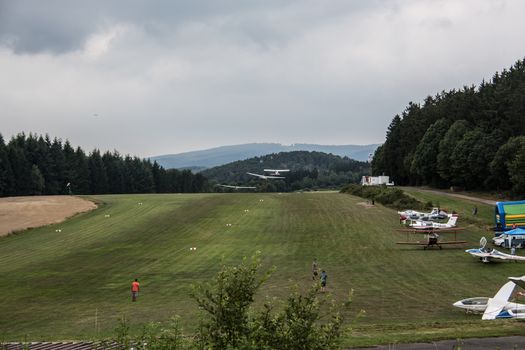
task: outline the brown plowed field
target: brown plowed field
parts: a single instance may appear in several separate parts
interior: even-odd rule
[[[78,213],[95,209],[97,206],[92,202],[78,197],[70,196],[29,196],[25,197],[14,197],[0,198],[0,237],[13,232],[60,222]]]

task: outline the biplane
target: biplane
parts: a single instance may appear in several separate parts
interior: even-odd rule
[[[437,247],[441,250],[443,245],[453,245],[466,244],[467,241],[457,239],[457,232],[463,230],[460,228],[436,228],[430,227],[426,229],[413,228],[401,229],[397,232],[405,232],[408,240],[404,241],[396,242],[396,244],[405,245],[412,245],[421,246],[425,249],[433,247]],[[409,234],[421,234],[425,236],[425,240],[421,240],[413,241],[409,240]],[[454,234],[454,240],[446,241],[441,240],[441,234]]]

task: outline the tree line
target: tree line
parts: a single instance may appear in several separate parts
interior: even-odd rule
[[[281,152],[234,162],[224,165],[205,170],[201,173],[214,183],[221,184],[255,186],[260,192],[284,192],[302,190],[329,188],[338,188],[349,183],[359,182],[362,176],[369,174],[369,164],[364,162],[321,152],[311,151],[294,151],[290,152]],[[283,179],[262,180],[246,173],[248,172],[262,174],[264,169],[290,169],[290,172],[282,173]]]
[[[388,128],[385,143],[376,150],[372,163],[372,171],[374,175],[387,174],[399,185],[428,185],[438,187],[447,187],[454,186],[474,190],[495,190],[520,195],[525,194],[525,117],[525,67],[524,60],[518,60],[513,66],[500,72],[496,72],[490,81],[483,81],[478,87],[466,86],[459,90],[444,91],[433,97],[429,95],[422,104],[410,102],[403,113],[394,117]]]
[[[185,192],[204,192],[207,188],[207,180],[202,174],[194,174],[188,170],[165,169],[154,162],[129,155],[123,156],[116,151],[101,153],[97,148],[87,155],[80,147],[73,148],[68,140],[64,142],[56,137],[52,141],[48,135],[41,135],[21,133],[15,136],[6,144],[0,133],[0,196],[38,195],[81,194],[156,193]]]

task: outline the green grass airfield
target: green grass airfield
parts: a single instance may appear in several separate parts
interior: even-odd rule
[[[311,284],[311,261],[315,257],[328,274],[328,290],[342,302],[351,288],[355,291],[351,314],[363,309],[367,312],[346,336],[345,343],[349,346],[482,336],[516,335],[525,333],[525,323],[515,320],[482,322],[479,315],[468,315],[452,306],[453,302],[466,297],[493,296],[508,276],[525,275],[525,265],[518,263],[499,263],[483,264],[465,253],[464,249],[477,246],[481,236],[493,237],[484,227],[491,227],[492,207],[478,203],[478,217],[471,217],[472,202],[412,191],[413,195],[425,201],[431,201],[460,214],[459,225],[466,228],[459,236],[470,242],[463,247],[425,250],[419,247],[395,245],[395,241],[406,240],[405,234],[395,232],[400,227],[397,212],[379,205],[369,208],[364,207],[363,199],[340,193],[137,195],[113,195],[88,197],[102,204],[97,210],[75,216],[63,223],[25,231],[0,239],[0,340],[87,340],[110,336],[120,317],[124,315],[135,325],[168,320],[171,316],[180,315],[185,332],[191,332],[197,323],[199,311],[189,295],[192,284],[210,280],[217,273],[222,259],[227,264],[237,264],[243,258],[261,250],[264,267],[276,266],[277,270],[262,288],[258,296],[260,300],[267,296],[284,298],[295,284],[304,289]],[[136,277],[140,279],[142,292],[137,303],[130,303],[130,283]]]

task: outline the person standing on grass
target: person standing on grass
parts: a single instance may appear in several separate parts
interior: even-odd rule
[[[318,275],[318,265],[316,259],[314,258],[312,265],[312,280],[316,280],[316,279]]]
[[[132,302],[134,302],[136,301],[139,294],[140,289],[140,285],[137,278],[136,280],[135,278],[134,282],[132,282],[131,290],[132,298]]]
[[[325,292],[327,280],[327,274],[325,270],[322,270],[320,277],[321,287],[321,292]]]

